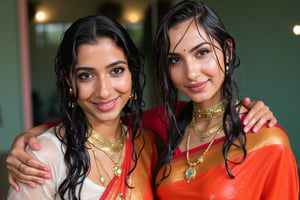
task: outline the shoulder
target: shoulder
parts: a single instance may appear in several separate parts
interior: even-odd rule
[[[55,148],[59,148],[61,147],[61,143],[60,141],[55,134],[54,126],[37,137],[38,142],[41,144],[42,149],[46,150],[51,149],[57,147]]]
[[[48,163],[52,161],[54,162],[55,161],[59,158],[63,157],[62,147],[62,143],[59,140],[54,133],[54,128],[50,128],[45,132],[38,136],[37,139],[40,145],[40,150],[36,151],[31,150],[27,145],[26,150],[26,151],[34,157],[41,161]]]
[[[259,148],[271,145],[281,145],[285,146],[290,149],[291,149],[288,137],[284,129],[278,125],[275,125],[277,126],[271,128],[265,127],[261,128],[257,133],[250,133],[246,135],[246,148],[251,151]]]

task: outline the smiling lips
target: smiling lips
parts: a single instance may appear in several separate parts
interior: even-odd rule
[[[117,104],[117,100],[120,98],[118,97],[114,99],[106,102],[102,102],[94,103],[94,104],[99,110],[107,112],[108,111],[112,110],[115,106]]]
[[[186,86],[188,89],[194,92],[199,92],[205,89],[207,85],[208,81],[208,80],[206,81],[198,82],[194,84],[190,84]]]

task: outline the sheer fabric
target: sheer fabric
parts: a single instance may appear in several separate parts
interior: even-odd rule
[[[64,162],[64,157],[61,143],[53,133],[54,132],[53,127],[44,133],[38,136],[38,141],[41,147],[40,151],[33,151],[28,147],[26,147],[26,151],[35,158],[42,162],[46,163],[50,168],[50,170],[52,177],[51,179],[46,179],[44,185],[36,185],[36,188],[33,189],[28,186],[24,184],[20,184],[20,191],[16,192],[11,186],[8,193],[8,199],[10,200],[18,199],[27,200],[38,199],[42,200],[46,199],[57,200],[61,199],[57,192],[60,184],[66,177],[66,166]],[[99,200],[100,196],[101,196],[105,189],[104,187],[96,184],[89,179],[87,177],[84,182],[82,191],[81,196],[82,199],[93,200]]]

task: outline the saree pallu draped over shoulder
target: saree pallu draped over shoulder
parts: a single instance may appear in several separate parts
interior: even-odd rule
[[[129,200],[151,200],[154,198],[153,191],[153,184],[152,173],[154,169],[156,160],[157,160],[155,140],[154,135],[151,131],[143,130],[144,135],[145,139],[145,145],[141,135],[135,141],[136,150],[138,153],[144,144],[144,147],[138,160],[136,167],[132,173],[127,177],[127,183],[134,188],[130,189],[126,184],[126,177],[128,173],[132,168],[134,164],[132,158],[133,147],[131,142],[131,138],[128,139],[126,145],[126,154],[122,167],[123,172],[120,177],[114,177],[110,184],[107,187],[100,200],[120,200],[124,199]],[[131,130],[130,133],[130,138],[131,136]]]
[[[195,178],[188,183],[184,177],[184,172],[188,166],[186,159],[186,152],[181,152],[174,155],[171,165],[171,174],[157,186],[156,192],[160,200],[169,199],[176,200],[189,199],[206,200],[210,199],[223,200],[269,200],[280,199],[298,200],[299,196],[299,187],[297,167],[286,133],[279,127],[273,128],[262,128],[258,133],[246,135],[247,139],[246,141],[247,155],[245,161],[241,164],[237,164],[229,163],[229,169],[236,178],[230,178],[227,173],[222,154],[222,149],[224,138],[220,138],[211,148],[205,156],[204,162],[195,166],[196,172]],[[230,160],[234,162],[240,162],[244,156],[239,149],[232,148],[229,153]],[[202,154],[206,147],[206,145],[190,150],[190,159],[194,161]],[[156,180],[159,181],[163,170],[161,169]]]

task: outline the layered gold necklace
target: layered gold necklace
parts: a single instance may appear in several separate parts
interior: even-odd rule
[[[190,183],[191,180],[195,178],[196,174],[196,171],[194,167],[198,164],[203,162],[204,160],[204,155],[208,152],[209,148],[210,148],[220,132],[221,132],[221,129],[219,129],[215,134],[213,138],[205,150],[202,154],[201,157],[200,155],[196,161],[197,162],[191,162],[189,157],[190,141],[190,134],[191,136],[190,130],[188,131],[187,142],[186,158],[188,166],[186,170],[184,172],[184,177],[187,181],[187,183]]]
[[[99,178],[99,180],[104,187],[105,185],[106,178],[102,175],[100,167],[101,167],[103,172],[104,172],[107,177],[110,177],[108,173],[101,164],[100,158],[99,157],[97,153],[91,148],[91,149],[93,153],[94,158],[96,165],[97,170]],[[121,173],[122,175],[122,170],[120,166],[120,162],[122,157],[122,151],[121,153],[118,162],[115,162],[111,156],[107,155],[107,153],[105,152],[103,152],[111,161],[113,164],[112,170],[114,175],[115,176],[120,177]]]
[[[204,161],[204,157],[206,153],[207,153],[219,134],[222,130],[223,124],[223,122],[221,121],[211,128],[207,130],[203,131],[199,131],[197,127],[196,126],[196,120],[198,119],[211,120],[221,116],[224,114],[226,106],[226,101],[224,100],[219,103],[211,107],[207,108],[204,109],[199,107],[195,102],[193,105],[193,115],[191,123],[189,129],[188,128],[187,143],[186,158],[188,166],[186,170],[184,172],[184,177],[187,181],[188,184],[192,179],[194,179],[196,175],[196,173],[195,166]],[[205,138],[212,136],[214,134],[213,138],[212,139],[207,147],[204,151],[198,158],[195,162],[191,162],[189,156],[190,145],[190,141],[191,133],[193,130],[196,136],[197,135],[201,140],[203,142]]]
[[[217,124],[211,128],[207,130],[203,131],[199,131],[197,127],[196,126],[196,119],[198,119],[211,120],[221,116],[224,114],[226,105],[226,101],[224,100],[219,103],[211,107],[203,109],[199,107],[195,102],[194,104],[192,121],[190,125],[196,135],[201,138],[202,143],[203,142],[205,138],[209,137],[215,133],[220,129],[221,129],[223,125],[222,121],[221,121]]]
[[[112,142],[105,138],[100,135],[102,134],[97,133],[94,129],[90,128],[90,135],[87,140],[90,143],[97,148],[112,155],[113,155],[119,152],[123,147],[126,141],[126,137],[127,137],[122,124],[121,122],[121,132],[120,137],[117,141],[113,142]]]
[[[90,130],[90,135],[87,140],[88,143],[104,153],[111,161],[113,163],[113,167],[112,170],[114,175],[118,177],[122,174],[122,170],[119,163],[121,159],[122,155],[122,151],[118,162],[113,161],[114,157],[115,159],[115,154],[120,152],[123,148],[126,142],[126,140],[127,136],[122,123],[120,121],[121,128],[121,132],[120,137],[117,141],[113,142],[110,141],[103,137],[93,129],[91,127]],[[100,159],[97,155],[97,153],[91,148],[95,160],[100,182],[104,185],[105,181],[105,177],[101,175],[100,168],[101,164]],[[103,167],[102,168],[105,173],[108,178],[109,176],[108,174]]]

